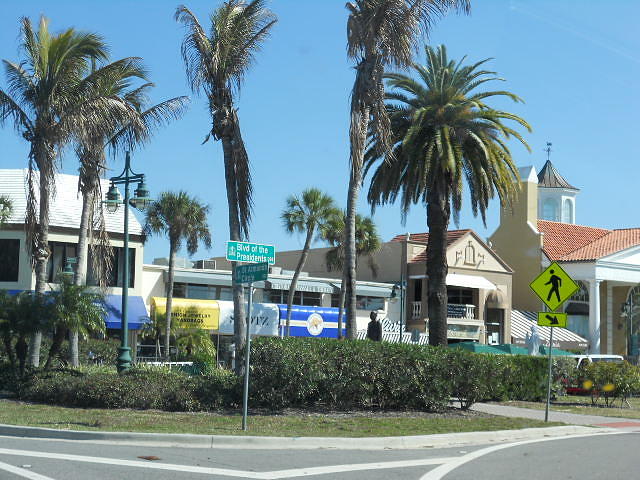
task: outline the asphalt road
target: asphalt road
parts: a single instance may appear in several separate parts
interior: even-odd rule
[[[358,450],[256,450],[131,446],[69,441],[0,437],[0,480],[69,480],[144,479],[163,480],[252,478],[257,479],[282,479],[295,478],[384,480],[397,479],[446,480],[566,479],[595,480],[640,477],[640,459],[637,454],[640,446],[640,433],[626,433],[558,438],[483,446],[411,450],[362,451]]]

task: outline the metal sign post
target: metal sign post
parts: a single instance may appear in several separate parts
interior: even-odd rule
[[[548,357],[548,368],[547,391],[545,410],[545,422],[548,422],[551,392],[552,372],[552,359],[553,337],[554,327],[567,327],[567,313],[555,313],[554,311],[575,293],[579,288],[578,284],[570,277],[558,263],[553,262],[530,283],[530,287],[545,305],[549,311],[539,312],[537,323],[540,326],[546,326],[550,327],[550,333]]]
[[[545,422],[548,422],[548,418],[550,405],[551,385],[552,369],[552,356],[551,356],[553,341],[553,336],[554,328],[552,325],[550,335],[548,358],[548,376],[547,395],[545,409]]]
[[[244,388],[243,391],[243,408],[242,427],[243,431],[247,431],[249,379],[250,358],[252,306],[253,300],[253,282],[268,280],[268,262],[262,262],[245,265],[237,265],[235,268],[235,284],[243,284],[247,283],[249,288],[246,327],[245,356]],[[234,316],[234,321],[241,321]],[[232,242],[236,244],[242,242]]]
[[[248,308],[246,332],[245,353],[245,367],[244,378],[243,401],[243,410],[242,427],[243,431],[247,431],[248,402],[249,382],[250,352],[250,346],[251,339],[250,335],[252,307],[252,295],[253,293],[252,282],[249,282],[248,287],[249,291],[248,298]]]

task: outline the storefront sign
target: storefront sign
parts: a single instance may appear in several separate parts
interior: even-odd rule
[[[172,306],[171,323],[178,328],[185,329],[190,329],[195,328],[209,330],[218,330],[219,322],[220,317],[219,312],[218,302],[214,300],[202,300],[194,299],[172,298]],[[157,315],[164,316],[166,313],[166,298],[160,297],[152,297],[152,315],[155,319]]]
[[[259,303],[253,303],[251,315],[251,335],[274,336],[278,336],[279,316],[279,312],[277,304]],[[218,301],[220,312],[220,334],[234,335],[234,315],[233,302],[229,301]]]

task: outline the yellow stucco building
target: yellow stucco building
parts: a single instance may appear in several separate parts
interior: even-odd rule
[[[557,262],[581,287],[560,309],[569,315],[569,329],[589,340],[589,352],[594,353],[636,355],[640,317],[640,228],[608,229],[576,225],[576,198],[579,191],[560,175],[548,159],[538,175],[534,167],[520,168],[521,190],[513,208],[502,208],[499,227],[490,238],[491,247],[513,268],[513,309],[529,311],[542,311],[542,303],[529,288],[530,282],[553,261]]]

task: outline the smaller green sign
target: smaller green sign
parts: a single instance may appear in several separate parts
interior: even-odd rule
[[[235,271],[235,283],[238,284],[250,283],[259,281],[263,281],[267,279],[268,275],[269,264],[266,262],[260,263],[246,265],[236,266]]]
[[[568,323],[568,318],[566,313],[540,312],[538,312],[538,318],[537,322],[538,326],[559,327],[566,328]]]

